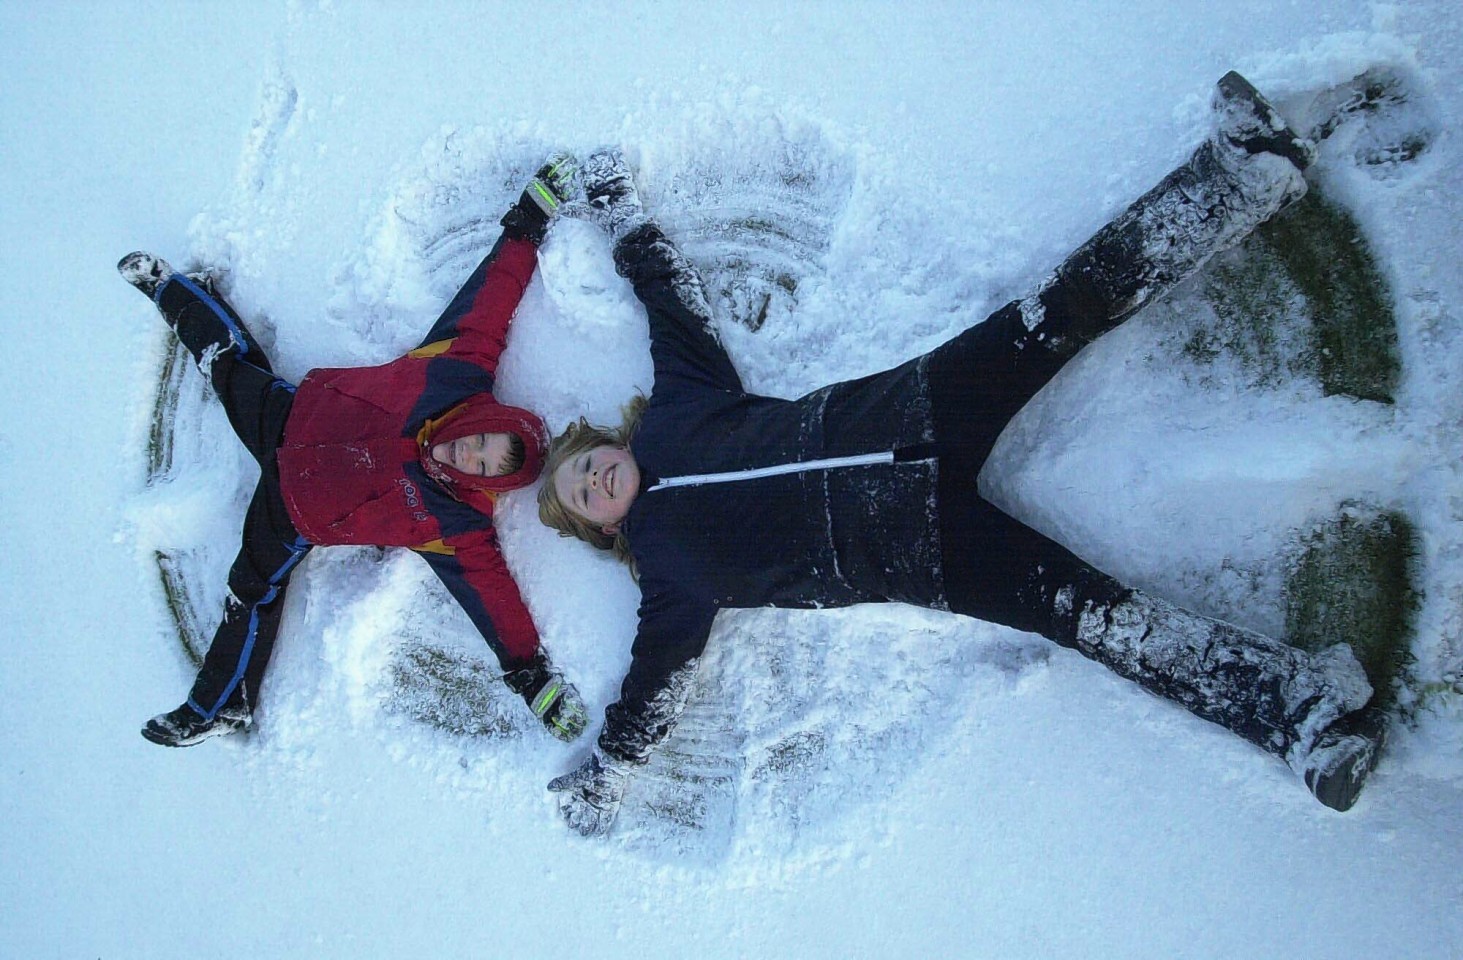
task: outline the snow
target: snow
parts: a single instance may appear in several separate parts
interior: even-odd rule
[[[380,4],[355,0],[209,4],[0,4],[1,317],[5,325],[0,473],[0,724],[9,733],[0,767],[0,957],[169,957],[241,946],[258,956],[496,956],[546,952],[603,956],[956,957],[1458,957],[1463,950],[1463,282],[1455,268],[1463,240],[1463,23],[1450,2],[869,4]],[[149,488],[143,448],[166,330],[112,265],[133,248],[217,269],[281,373],[386,360],[414,344],[495,235],[494,217],[550,148],[626,147],[647,205],[698,262],[739,254],[740,271],[708,269],[707,294],[726,318],[766,305],[758,331],[727,320],[720,333],[750,388],[783,396],[882,369],[926,350],[1035,286],[1063,256],[1181,160],[1204,136],[1211,83],[1235,67],[1293,113],[1324,89],[1380,64],[1410,78],[1431,149],[1407,165],[1365,166],[1366,128],[1328,140],[1317,171],[1365,227],[1396,294],[1405,377],[1395,408],[1324,396],[1310,383],[1253,390],[1221,362],[1207,384],[1185,375],[1159,311],[1147,311],[1082,354],[1006,435],[981,483],[999,503],[1112,573],[1166,599],[1273,634],[1282,627],[1276,565],[1291,533],[1353,499],[1404,509],[1421,533],[1415,681],[1432,691],[1350,814],[1321,809],[1280,762],[1039,637],[903,606],[722,614],[676,739],[632,785],[617,833],[593,843],[565,830],[544,787],[588,749],[550,740],[481,677],[481,643],[417,557],[357,549],[315,550],[296,575],[254,734],[166,752],[136,735],[142,720],[179,702],[193,673],[173,636],[150,551],[188,545],[221,582],[254,470],[214,406],[185,408],[176,470]],[[500,395],[562,425],[581,414],[605,423],[650,375],[644,320],[595,226],[566,220],[550,236],[503,361]],[[638,592],[620,566],[538,525],[530,492],[506,497],[501,533],[546,641],[599,715],[626,667]],[[421,650],[442,649],[503,722],[475,735],[423,722],[435,689],[403,665]],[[197,584],[217,604],[222,582]]]

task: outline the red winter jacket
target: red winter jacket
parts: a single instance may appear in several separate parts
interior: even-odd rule
[[[502,557],[491,517],[497,494],[533,483],[542,466],[547,440],[542,421],[531,412],[497,403],[491,393],[511,318],[536,267],[536,243],[505,234],[450,304],[420,347],[393,361],[376,367],[312,370],[298,386],[278,453],[282,496],[293,524],[311,543],[323,545],[358,544],[407,547],[421,553],[471,618],[507,670],[521,666],[537,652],[539,636]],[[513,474],[488,478],[466,474],[430,459],[430,445],[483,432],[509,432],[522,438],[525,454],[523,466]]]

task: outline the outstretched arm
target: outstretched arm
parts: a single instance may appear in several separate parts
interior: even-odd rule
[[[657,392],[688,386],[742,392],[744,386],[711,324],[710,310],[699,273],[654,222],[646,221],[618,242],[614,252],[617,272],[629,279],[647,311]]]
[[[558,154],[545,163],[501,221],[505,229],[493,247],[446,308],[422,342],[416,353],[451,353],[493,371],[506,344],[507,329],[536,267],[536,252],[558,208],[572,190],[577,167],[572,157]]]
[[[717,609],[712,603],[676,590],[663,590],[642,580],[643,597],[640,612],[640,628],[632,650],[633,661],[622,685],[621,698],[607,709],[605,724],[595,749],[579,768],[551,782],[548,789],[561,794],[558,807],[570,827],[587,836],[602,835],[613,826],[625,790],[634,771],[669,734],[685,706],[700,655],[704,650]]]
[[[414,355],[447,354],[470,361],[494,373],[506,341],[509,325],[536,268],[537,243],[505,231],[438,319]]]
[[[655,223],[646,218],[630,169],[618,151],[604,151],[585,158],[584,183],[587,204],[615,241],[614,255],[617,271],[629,280],[648,312],[657,395],[688,386],[742,392],[742,383],[712,327],[710,311],[698,272]]]
[[[497,658],[508,686],[519,694],[549,732],[559,739],[571,740],[580,735],[588,720],[577,690],[557,672],[541,649],[538,634],[518,587],[499,550],[495,532],[490,529],[452,539],[455,546],[441,545],[418,551],[468,615]]]

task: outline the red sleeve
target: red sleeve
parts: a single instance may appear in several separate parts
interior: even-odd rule
[[[508,330],[515,312],[537,266],[537,245],[528,240],[505,236],[490,257],[476,290],[463,290],[471,297],[466,304],[466,311],[456,318],[452,333],[457,338],[447,352],[452,356],[468,360],[493,372],[505,347]]]
[[[485,530],[454,538],[449,542],[455,551],[450,554],[422,552],[423,556],[462,607],[497,656],[503,670],[515,669],[534,656],[539,648],[539,637],[531,616],[499,549],[495,531]]]

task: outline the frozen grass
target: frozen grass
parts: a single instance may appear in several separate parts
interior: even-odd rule
[[[174,343],[171,350],[165,355],[154,400],[148,437],[147,452],[147,482],[151,484],[167,474],[172,467],[174,446],[173,429],[179,394],[186,366],[182,361],[185,352],[180,344]]]
[[[1399,373],[1396,327],[1391,295],[1357,223],[1345,209],[1329,200],[1321,190],[1315,189],[1286,216],[1279,217],[1259,231],[1258,242],[1301,290],[1308,301],[1323,390],[1327,395],[1340,394],[1389,403],[1394,399]]]
[[[154,552],[156,563],[169,612],[174,623],[176,635],[186,658],[195,666],[201,666],[209,643],[198,617],[196,600],[190,594],[185,572],[191,565],[186,557],[159,550]]]
[[[497,739],[520,733],[497,675],[483,660],[463,656],[430,644],[408,643],[397,649],[391,664],[391,692],[386,706],[389,710],[456,736]]]
[[[1338,394],[1387,403],[1393,402],[1400,371],[1391,293],[1354,218],[1315,186],[1299,204],[1259,229],[1240,249],[1216,260],[1201,279],[1201,295],[1215,311],[1215,325],[1196,328],[1184,345],[1185,354],[1206,365],[1225,353],[1239,360],[1250,372],[1257,386],[1276,386],[1295,376],[1316,377],[1326,395]]]
[[[173,468],[175,447],[174,430],[180,394],[188,366],[186,350],[175,341],[164,355],[153,405],[147,443],[147,483],[151,485],[164,479]],[[155,550],[153,554],[162,588],[178,641],[187,660],[196,666],[201,665],[208,641],[202,629],[184,572],[188,566],[187,557],[175,551]]]
[[[1412,524],[1400,513],[1347,504],[1340,513],[1301,538],[1299,555],[1289,570],[1286,587],[1286,634],[1294,645],[1315,651],[1341,640],[1348,641],[1365,668],[1381,703],[1388,706],[1396,700],[1397,686],[1410,660],[1411,623],[1417,599],[1412,584],[1411,570],[1416,554],[1416,535]]]

